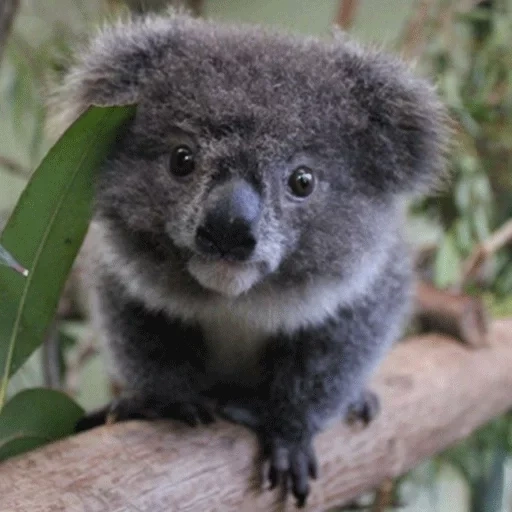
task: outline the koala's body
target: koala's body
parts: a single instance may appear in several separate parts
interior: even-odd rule
[[[127,391],[115,405],[120,418],[142,416],[179,418],[188,422],[210,421],[215,411],[254,427],[270,460],[270,482],[290,477],[299,505],[304,503],[317,468],[312,441],[329,419],[344,417],[350,409],[365,415],[366,381],[382,356],[399,335],[408,311],[411,274],[408,254],[400,235],[405,196],[428,189],[440,174],[446,134],[444,109],[427,83],[417,78],[398,59],[361,48],[343,38],[325,41],[280,35],[259,28],[224,26],[179,15],[136,19],[103,30],[80,57],[58,96],[58,107],[67,123],[90,104],[104,105],[137,103],[137,111],[99,175],[91,249],[95,252],[93,318],[107,344],[116,373]]]

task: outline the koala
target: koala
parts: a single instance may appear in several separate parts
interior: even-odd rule
[[[318,468],[312,440],[329,422],[353,414],[369,422],[377,408],[377,399],[365,386],[377,364],[400,334],[409,311],[412,267],[401,232],[407,198],[430,191],[441,181],[447,136],[447,114],[430,83],[415,76],[403,62],[378,50],[364,48],[340,34],[330,39],[304,38],[254,26],[221,24],[174,12],[126,20],[102,29],[80,54],[55,98],[58,122],[68,124],[90,105],[136,104],[136,114],[124,128],[98,175],[90,249],[94,269],[90,277],[93,321],[107,347],[114,375],[122,382],[124,393],[112,404],[84,419],[80,428],[95,426],[112,413],[118,421],[133,418],[174,418],[192,425],[212,422],[217,415],[243,423],[256,431],[268,463],[268,478],[272,487],[288,482],[299,507],[304,505]]]

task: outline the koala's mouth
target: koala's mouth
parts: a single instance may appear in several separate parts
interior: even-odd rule
[[[229,297],[235,297],[249,290],[265,276],[265,264],[257,262],[243,262],[225,258],[217,258],[213,259],[197,254],[193,254],[190,258],[187,264],[187,269],[191,276],[203,287]]]

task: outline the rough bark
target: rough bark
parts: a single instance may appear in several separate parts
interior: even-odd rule
[[[132,422],[108,426],[70,438],[4,463],[0,468],[0,509],[12,512],[99,511],[105,512],[138,511],[263,511],[294,510],[292,499],[282,506],[278,494],[260,488],[257,467],[257,445],[254,437],[243,428],[221,422],[209,427],[193,429],[165,422],[155,423]],[[316,446],[321,464],[321,477],[315,484],[307,510],[321,511],[348,501],[361,493],[405,472],[423,459],[441,450],[495,416],[507,410],[512,404],[512,319],[491,324],[488,348],[472,350],[448,338],[431,335],[399,343],[374,377],[373,387],[382,397],[382,414],[368,429],[335,423],[317,439]]]

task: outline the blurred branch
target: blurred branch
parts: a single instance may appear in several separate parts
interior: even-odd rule
[[[0,155],[0,167],[4,168],[11,173],[24,178],[28,178],[31,174],[29,170],[17,162],[9,158]]]
[[[0,61],[1,61],[4,49],[11,30],[12,25],[17,12],[19,8],[19,0],[1,0],[0,3]]]
[[[91,337],[87,337],[77,346],[77,353],[74,359],[67,364],[65,389],[68,394],[72,396],[76,396],[79,390],[80,378],[83,368],[91,358],[98,354],[99,351],[95,344],[95,340]]]
[[[467,258],[462,267],[462,276],[458,288],[462,289],[470,280],[475,278],[483,264],[487,261],[489,257],[496,253],[501,248],[512,242],[512,220],[509,220],[482,243],[478,245],[471,255]]]
[[[402,36],[400,39],[402,52],[405,58],[411,59],[422,54],[426,40],[426,34],[425,30],[430,17],[431,10],[438,2],[435,0],[418,0],[412,15],[406,25]],[[437,20],[447,33],[455,13],[467,12],[480,7],[484,7],[489,8],[492,3],[488,0],[462,0],[452,5],[442,6]]]
[[[425,40],[425,27],[426,23],[429,18],[429,11],[434,2],[431,0],[419,0],[416,8],[414,9],[413,14],[406,24],[404,34],[401,39],[402,43],[402,52],[405,58],[410,59],[420,54]]]
[[[348,30],[353,25],[359,5],[359,0],[340,0],[340,3],[336,20],[336,24],[345,30]]]
[[[416,317],[423,331],[435,331],[452,336],[473,347],[482,347],[487,345],[488,325],[488,315],[483,302],[480,298],[438,289],[428,283],[421,281],[417,284],[416,293]]]
[[[384,512],[392,508],[396,508],[397,504],[395,502],[394,495],[395,485],[393,479],[386,479],[379,487],[376,492],[375,500],[371,508],[371,512]]]
[[[17,512],[36,509],[40,511],[96,509],[101,496],[101,511],[138,510],[166,511],[181,509],[185,503],[189,510],[270,511],[294,510],[293,504],[284,505],[275,494],[260,489],[260,479],[254,465],[259,453],[256,437],[241,427],[219,421],[209,426],[192,429],[170,422],[144,422],[140,421],[103,426],[7,461],[1,465],[0,490],[2,509]],[[340,420],[316,438],[315,445],[321,464],[321,478],[313,484],[308,510],[315,511],[331,509],[349,501],[416,466],[419,462],[459,440],[512,405],[512,319],[491,324],[489,349],[475,351],[440,336],[430,335],[397,344],[375,376],[372,386],[381,396],[383,407],[380,415],[366,428],[347,427]]]

